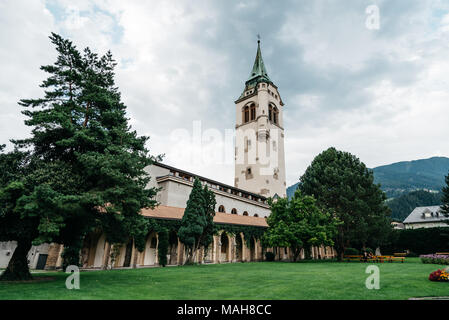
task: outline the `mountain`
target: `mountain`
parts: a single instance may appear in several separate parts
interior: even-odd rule
[[[287,194],[287,198],[290,199],[293,197],[294,193],[296,190],[299,184],[299,182],[298,182],[293,185],[287,188],[286,192]]]
[[[386,192],[388,198],[396,198],[402,195],[418,190],[425,190],[440,191],[445,184],[444,177],[449,174],[449,158],[445,157],[431,157],[433,158],[410,161],[405,161],[377,167],[373,169],[375,183],[380,183],[383,191]],[[290,198],[294,194],[299,182],[287,188],[287,196]]]
[[[391,199],[386,203],[391,210],[391,218],[397,221],[403,221],[416,207],[425,206],[429,206],[440,205],[442,204],[441,200],[442,194],[441,192],[430,192],[422,190],[417,191],[413,191],[409,193],[402,195],[397,198]]]
[[[375,183],[380,183],[382,188],[386,193],[389,198],[393,198],[409,192],[422,189],[427,190],[440,191],[445,183],[444,178],[449,172],[449,158],[443,157],[433,157],[433,158],[410,161],[405,161],[377,167],[373,169]]]

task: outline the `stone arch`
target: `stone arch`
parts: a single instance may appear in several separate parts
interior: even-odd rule
[[[169,232],[169,244],[167,258],[167,264],[172,265],[173,265],[177,264],[178,252],[178,237],[176,231],[173,230]]]
[[[238,212],[237,214],[237,209],[233,208],[231,211],[231,214],[236,214],[237,216]]]
[[[243,214],[243,216],[248,216],[249,215],[247,211],[244,211]]]
[[[218,212],[223,212],[224,214],[225,210],[225,207],[222,205],[220,205],[218,209]]]
[[[230,243],[228,235],[224,232],[222,232],[220,238],[220,262],[227,262],[230,260],[229,257],[229,253]]]
[[[151,232],[148,236],[146,242],[144,254],[143,265],[147,266],[150,265],[155,265],[156,261],[157,238],[157,237],[155,232]]]

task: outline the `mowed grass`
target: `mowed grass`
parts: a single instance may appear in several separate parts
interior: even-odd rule
[[[305,262],[299,263],[277,262],[242,263],[207,265],[101,271],[85,271],[80,273],[80,290],[67,290],[64,284],[68,275],[63,272],[50,272],[34,275],[38,276],[53,276],[57,279],[45,282],[23,283],[0,283],[0,299],[251,299],[315,299],[337,299],[341,300],[352,299],[407,299],[411,297],[449,296],[449,283],[428,281],[428,273],[444,266],[422,264],[418,258],[408,258],[405,263],[389,263],[377,264],[380,269],[380,290],[368,290],[365,286],[365,280],[370,275],[364,272],[369,264],[354,262],[350,263],[324,262]]]

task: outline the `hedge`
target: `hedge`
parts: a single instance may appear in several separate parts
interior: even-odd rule
[[[397,230],[393,230],[386,245],[381,246],[381,252],[386,255],[393,254],[397,252],[403,252],[407,250],[419,255],[424,254],[430,254],[438,252],[449,252],[449,227],[440,227],[436,228],[407,229]]]

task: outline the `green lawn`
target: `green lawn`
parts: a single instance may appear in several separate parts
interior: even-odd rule
[[[56,276],[55,280],[37,283],[0,283],[0,299],[407,299],[411,297],[442,296],[449,296],[449,283],[432,282],[427,279],[430,272],[444,266],[423,264],[416,258],[408,258],[406,263],[391,263],[377,264],[380,268],[380,290],[368,290],[365,286],[365,280],[369,275],[365,273],[366,264],[357,262],[351,263],[323,262],[296,263],[278,262],[242,263],[214,265],[191,266],[86,272],[80,272],[80,290],[69,290],[65,288],[66,273],[60,272],[40,274]]]

